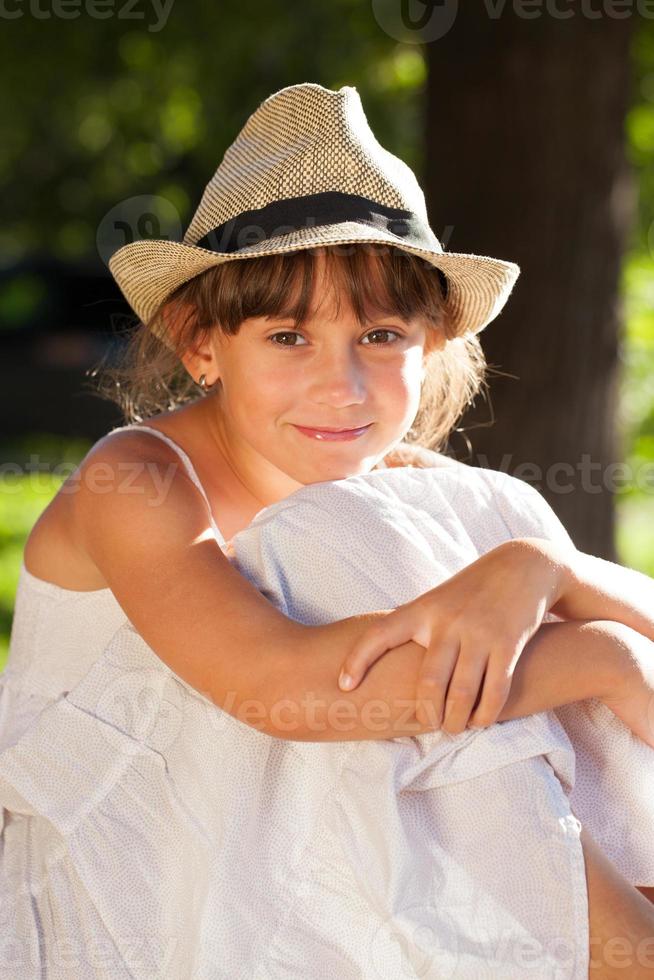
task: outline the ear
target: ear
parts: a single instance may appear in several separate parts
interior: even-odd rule
[[[209,333],[205,333],[204,337],[192,345],[187,347],[180,355],[180,359],[190,375],[197,382],[201,375],[205,373],[208,387],[212,386],[219,377],[218,367],[214,347]],[[176,337],[179,330],[186,332],[192,327],[195,310],[192,304],[184,303],[173,300],[166,304],[162,310],[162,317],[167,334],[172,338]]]
[[[220,373],[215,353],[206,340],[193,349],[188,349],[180,358],[190,376],[198,383],[203,373],[206,377],[206,384],[209,389],[220,379]]]

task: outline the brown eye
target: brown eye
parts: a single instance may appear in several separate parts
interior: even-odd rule
[[[389,329],[383,328],[379,328],[369,332],[366,336],[368,337],[381,334],[386,335],[392,334],[400,339],[401,335],[397,332]],[[389,344],[383,343],[377,343],[372,346],[389,346]]]
[[[271,343],[272,341],[275,346],[290,348],[300,345],[295,344],[283,343],[274,343],[274,338],[279,337],[284,337],[286,338],[295,336],[297,337],[301,335],[295,331],[280,331],[270,336],[268,339]]]

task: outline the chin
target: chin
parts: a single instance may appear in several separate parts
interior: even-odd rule
[[[347,464],[343,464],[324,467],[324,471],[330,474],[323,479],[332,479],[334,480],[347,478],[351,476],[363,475],[371,471],[376,464],[369,459],[359,461]]]

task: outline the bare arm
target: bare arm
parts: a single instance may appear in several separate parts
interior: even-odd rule
[[[294,639],[301,626],[285,616],[230,564],[214,537],[206,504],[172,449],[150,438],[130,431],[112,435],[96,444],[68,480],[66,490],[74,495],[72,534],[102,574],[131,623],[162,661],[194,689],[235,716],[247,699],[256,699],[269,715],[269,694],[290,670]]]
[[[638,571],[577,550],[567,549],[563,550],[551,542],[539,538],[529,539],[537,548],[552,549],[553,558],[561,563],[562,573],[562,585],[559,597],[550,610],[555,614],[569,620],[593,619],[612,620],[633,629],[654,642],[654,579]]]
[[[285,616],[227,561],[211,532],[205,503],[167,446],[154,448],[149,438],[146,452],[133,433],[124,433],[95,446],[69,481],[78,483],[75,509],[78,538],[102,573],[131,622],[158,656],[182,679],[233,716],[267,734],[298,741],[368,740],[419,734],[430,730],[415,719],[415,690],[424,648],[412,642],[390,651],[372,667],[356,691],[342,692],[336,680],[345,653],[381,612],[373,612],[315,627],[302,625]],[[608,682],[604,667],[609,643],[591,637],[579,644],[578,623],[544,624],[523,652],[514,679],[515,690],[505,706],[500,721],[599,694]],[[591,657],[593,670],[581,670],[583,650]]]
[[[336,668],[344,647],[351,643],[365,623],[369,624],[375,614],[367,614],[317,627],[306,627],[304,654],[297,654],[298,669],[290,684],[278,689],[272,698],[273,710],[268,729],[279,737],[299,741],[361,741],[422,734],[432,729],[417,721],[415,691],[424,648],[413,641],[394,648],[373,664],[357,688],[350,692],[341,692],[336,683]],[[543,624],[526,645],[516,667],[511,691],[498,720],[505,721],[593,697],[603,698],[614,692],[629,659],[628,629],[613,622],[589,621]]]

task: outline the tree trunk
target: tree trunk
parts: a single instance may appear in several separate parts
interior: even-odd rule
[[[451,437],[452,453],[473,464],[502,469],[533,484],[551,504],[580,549],[616,562],[613,494],[623,485],[609,465],[624,458],[616,416],[622,310],[618,294],[621,263],[634,216],[634,180],[625,155],[624,119],[631,95],[630,46],[636,17],[588,19],[574,4],[575,16],[562,21],[545,12],[535,20],[521,18],[508,3],[501,17],[488,16],[489,4],[461,4],[454,26],[444,37],[427,45],[429,65],[426,110],[426,171],[424,184],[432,227],[448,251],[468,252],[516,261],[523,270],[504,311],[479,335],[489,364],[512,377],[488,375],[490,403],[480,396],[460,422],[472,444],[473,457],[467,457],[460,435]]]

